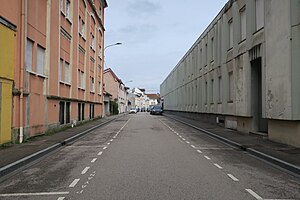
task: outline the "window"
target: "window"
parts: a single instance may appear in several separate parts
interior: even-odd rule
[[[70,18],[70,1],[68,0],[66,2],[66,18]]]
[[[240,34],[241,39],[240,37],[241,41],[242,41],[246,39],[246,16],[245,7],[241,9],[240,12],[240,33],[241,35]]]
[[[64,122],[65,116],[65,102],[61,101],[59,104],[59,120],[60,124],[64,124],[65,120]]]
[[[26,53],[25,62],[26,68],[27,70],[32,71],[32,56],[33,46],[33,42],[31,40],[27,39],[26,46]]]
[[[222,102],[222,78],[220,75],[218,78],[218,102]]]
[[[67,124],[70,123],[70,102],[66,102],[66,122]]]
[[[232,20],[233,19],[229,20],[228,24],[229,30],[229,49],[233,47],[233,24]]]
[[[93,119],[94,117],[94,104],[90,104],[90,114],[89,115],[90,119]]]
[[[84,106],[85,108],[84,103],[78,103],[78,121],[80,121],[84,120]]]
[[[62,73],[63,65],[63,61],[64,60],[60,59],[59,70],[58,74],[59,72],[59,81],[63,81],[62,78]]]
[[[204,62],[206,66],[207,64],[207,60],[208,48],[206,43],[205,45],[205,61]]]
[[[79,70],[78,73],[78,79],[79,79],[78,83],[78,87],[82,89],[85,89],[85,81],[84,72],[83,72]]]
[[[231,72],[233,71],[229,72],[229,83],[228,81],[229,85],[228,89],[229,87],[229,101],[232,102],[233,101],[234,91],[234,83],[233,76],[233,72]]]
[[[208,100],[208,83],[206,80],[205,85],[205,104],[207,104]]]
[[[256,12],[256,30],[258,30],[264,27],[264,0],[255,0]]]
[[[99,94],[102,94],[102,87],[101,82],[98,82],[99,92]]]
[[[39,46],[37,48],[37,73],[43,75],[44,75],[44,71],[45,59],[45,49]]]
[[[64,75],[64,82],[69,83],[70,83],[70,74],[69,76],[70,71],[68,70],[70,70],[69,63],[65,62]]]
[[[92,35],[91,46],[92,49],[95,50],[95,39],[94,35]]]
[[[99,48],[99,56],[102,60],[102,49],[100,45]]]
[[[103,20],[102,17],[102,6],[100,4],[99,9],[99,16],[101,20]]]
[[[215,60],[214,59],[214,39],[212,36],[211,41],[211,61]]]
[[[86,33],[85,27],[85,23],[82,19],[81,24],[81,33],[84,38]]]
[[[210,100],[211,98],[211,103],[213,103],[214,99],[214,89],[213,91],[214,87],[214,79],[212,79],[211,82],[211,88],[210,92],[211,90],[210,98],[211,96]]]
[[[91,82],[90,89],[93,93],[95,90],[95,82],[93,77],[91,77]]]
[[[63,13],[64,11],[64,0],[60,0],[60,9]]]

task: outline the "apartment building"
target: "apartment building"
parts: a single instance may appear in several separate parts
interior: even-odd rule
[[[29,0],[20,1],[16,0],[6,1],[1,1],[0,15],[16,27],[14,49],[15,51],[13,59],[14,63],[14,74],[12,92],[13,96],[12,111],[12,123],[11,140],[16,141],[17,139],[21,142],[26,138],[45,133],[47,131],[55,129],[75,123],[102,116],[103,112],[103,74],[104,16],[104,10],[107,6],[107,2],[103,0]]]
[[[110,67],[109,68],[104,70],[104,77],[105,91],[111,94],[111,101],[113,101],[117,103],[118,107],[118,113],[123,113],[127,111],[128,111],[128,93],[127,91],[129,88],[125,86],[121,79],[120,80]],[[112,113],[112,109],[110,109],[111,114]]]
[[[164,100],[164,108],[170,112],[195,118],[220,125],[247,133],[261,133],[267,135],[269,139],[294,146],[300,146],[300,94],[299,90],[300,64],[300,0],[287,0],[283,1],[271,0],[230,0],[223,8],[171,72],[161,85],[161,95]]]

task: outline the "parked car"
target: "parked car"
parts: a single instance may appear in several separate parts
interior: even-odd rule
[[[136,114],[137,113],[137,109],[133,107],[133,108],[130,109],[129,114]]]
[[[150,105],[147,109],[147,112],[150,112],[152,110],[153,106],[154,105]]]
[[[157,114],[162,115],[163,111],[162,107],[160,105],[156,105],[150,110],[150,114],[154,115]]]
[[[141,112],[146,112],[146,108],[144,107],[142,107],[141,110]]]

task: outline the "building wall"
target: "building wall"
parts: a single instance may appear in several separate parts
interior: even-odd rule
[[[0,77],[0,145],[11,141],[12,114],[12,93],[14,74],[14,62],[15,47],[16,37],[15,28],[12,24],[5,20],[0,18]]]
[[[299,77],[300,73],[299,62],[300,41],[299,26],[299,0],[278,1],[274,0],[256,0],[252,1],[242,0],[232,0],[227,3],[218,15],[206,29],[164,81],[161,85],[161,94],[164,99],[164,106],[166,110],[197,113],[204,116],[211,115],[210,122],[216,123],[218,115],[224,117],[224,126],[245,132],[267,132],[270,139],[293,145],[300,146],[300,140],[291,142],[293,138],[298,138],[299,130],[287,124],[299,124]],[[292,134],[278,134],[275,124],[270,120],[287,120],[281,124],[285,130],[293,132]]]
[[[116,98],[118,101],[118,96],[119,84],[118,80],[115,79],[115,78],[110,71],[106,72],[105,71],[104,76],[105,90],[112,95],[111,99],[114,101]]]
[[[101,116],[103,115],[103,60],[104,30],[103,21],[104,9],[107,5],[106,0],[76,0],[72,1],[64,0],[55,1],[51,0],[33,0],[21,1],[13,0],[8,3],[2,2],[0,10],[0,15],[5,17],[17,26],[16,39],[17,37],[14,70],[15,72],[13,94],[13,137],[14,139],[42,134],[51,129],[69,125],[75,121],[80,121]]]

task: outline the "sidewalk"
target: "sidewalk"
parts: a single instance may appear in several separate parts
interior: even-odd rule
[[[21,144],[17,144],[10,146],[6,148],[0,148],[0,178],[21,167],[29,163],[62,146],[72,142],[82,136],[86,134],[94,129],[106,124],[120,117],[124,116],[122,113],[121,115],[111,116],[103,118],[80,125],[73,128],[69,128],[63,131],[50,135],[46,135],[33,138],[27,142]]]
[[[290,146],[278,143],[271,141],[266,138],[262,136],[242,133],[237,131],[224,128],[216,125],[210,124],[195,120],[175,115],[165,113],[164,115],[171,118],[186,124],[190,125],[199,130],[226,143],[248,152],[253,155],[271,163],[286,170],[293,172],[295,174],[300,175],[300,148]]]

